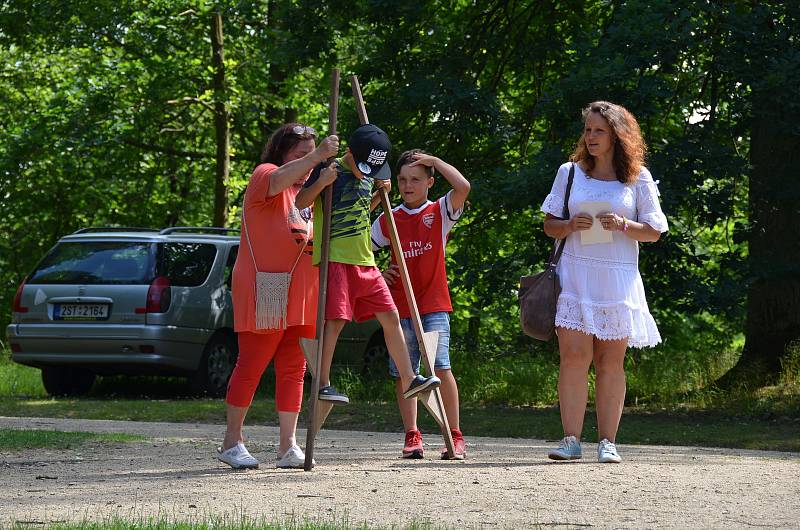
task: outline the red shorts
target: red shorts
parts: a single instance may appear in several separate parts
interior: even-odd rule
[[[396,307],[384,278],[376,266],[363,266],[334,262],[330,262],[328,268],[328,282],[327,287],[325,316],[326,320],[341,319],[349,321],[354,319],[359,322],[373,318],[376,313],[395,311]]]

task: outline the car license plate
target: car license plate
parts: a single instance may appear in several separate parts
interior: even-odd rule
[[[68,303],[66,304],[55,304],[53,314],[54,320],[104,320],[108,318],[109,312],[109,304],[104,304]]]

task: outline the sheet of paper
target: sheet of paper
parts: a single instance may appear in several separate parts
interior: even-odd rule
[[[604,230],[600,222],[596,217],[598,214],[612,211],[610,203],[603,201],[583,201],[578,204],[579,213],[585,213],[591,215],[594,219],[592,227],[588,230],[580,231],[581,240],[581,244],[586,245],[605,243],[610,243],[614,240],[611,231]]]

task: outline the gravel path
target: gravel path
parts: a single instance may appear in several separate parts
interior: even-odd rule
[[[550,463],[544,455],[552,443],[542,440],[468,437],[468,459],[462,462],[437,460],[440,437],[426,434],[426,459],[410,461],[399,459],[400,434],[324,430],[318,438],[315,471],[273,469],[277,428],[248,427],[249,448],[262,462],[261,469],[235,473],[213,458],[224,427],[217,425],[0,417],[0,428],[132,433],[149,437],[147,442],[91,444],[71,450],[32,450],[0,453],[0,527],[20,522],[31,524],[124,516],[136,520],[153,514],[181,520],[197,517],[246,515],[275,522],[294,516],[387,526],[416,522],[458,528],[596,527],[631,528],[800,528],[800,454],[691,447],[619,446],[625,461],[620,465],[595,463],[595,444],[584,444],[584,461],[569,463]]]

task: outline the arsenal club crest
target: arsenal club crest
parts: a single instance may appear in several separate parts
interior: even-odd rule
[[[422,220],[426,227],[431,228],[434,220],[434,214],[432,213],[428,213],[430,214],[425,214],[422,219]]]

